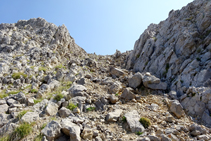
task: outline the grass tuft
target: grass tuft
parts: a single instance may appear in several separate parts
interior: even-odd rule
[[[17,117],[19,120],[29,111],[26,110],[24,110],[20,112]]]
[[[36,89],[31,89],[30,92],[33,93],[37,93],[39,91]]]
[[[63,95],[60,93],[58,93],[54,98],[54,100],[59,101],[63,98]]]
[[[143,117],[141,117],[140,120],[139,120],[142,125],[146,128],[148,128],[151,124],[150,119]]]
[[[12,76],[13,79],[20,79],[21,76],[24,76],[22,77],[27,78],[27,74],[25,74],[22,72],[16,72],[18,73],[13,73]]]
[[[97,108],[93,107],[90,107],[85,110],[89,111],[93,111]]]
[[[21,125],[17,127],[10,137],[10,140],[20,139],[19,140],[25,137],[31,133],[32,131],[32,126],[34,125],[27,123],[22,123]]]

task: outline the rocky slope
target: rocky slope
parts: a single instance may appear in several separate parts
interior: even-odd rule
[[[173,90],[177,91],[177,96],[181,98],[182,104],[188,113],[194,117],[203,116],[203,120],[210,125],[211,123],[211,119],[209,116],[211,112],[210,101],[211,97],[210,91],[211,65],[211,3],[209,0],[196,0],[184,7],[180,10],[174,11],[170,11],[169,16],[166,20],[161,22],[157,25],[152,23],[144,32],[136,42],[133,50],[127,59],[126,69],[131,69],[136,72],[149,72],[169,84],[166,92]]]
[[[169,18],[158,25],[150,25],[148,29],[144,32],[136,43],[133,51],[122,53],[117,50],[115,54],[105,56],[87,53],[75,43],[65,26],[57,26],[48,22],[41,18],[31,19],[27,21],[19,21],[14,24],[0,24],[0,80],[1,84],[0,101],[0,141],[15,141],[20,140],[24,141],[31,140],[40,141],[52,140],[61,141],[83,141],[87,140],[100,141],[126,141],[130,140],[145,141],[178,141],[211,140],[210,117],[210,109],[209,66],[209,59],[210,33],[208,34],[209,29],[211,29],[209,15],[211,2],[206,0],[201,1],[195,1],[179,11],[171,11]],[[192,81],[191,87],[188,82]],[[191,76],[195,73],[194,77]]]

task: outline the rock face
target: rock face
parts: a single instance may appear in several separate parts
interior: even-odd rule
[[[179,10],[169,12],[169,16],[166,20],[162,21],[158,24],[150,24],[148,27],[136,42],[135,41],[134,49],[127,57],[126,68],[131,69],[136,72],[149,72],[153,75],[166,83],[159,83],[159,79],[145,75],[142,81],[145,86],[152,89],[166,90],[165,89],[176,91],[178,97],[183,96],[182,103],[185,110],[190,114],[195,117],[199,115],[208,121],[208,117],[207,115],[209,104],[205,101],[199,99],[206,99],[203,90],[192,93],[195,96],[185,97],[184,95],[190,96],[188,89],[192,87],[196,87],[196,89],[205,89],[202,87],[210,87],[211,71],[210,67],[211,65],[211,55],[210,51],[211,47],[211,26],[210,16],[211,11],[210,7],[211,3],[209,0],[196,0]],[[207,112],[203,111],[207,110]]]
[[[185,7],[180,10],[174,11],[175,10],[170,11],[168,18],[157,25],[152,23],[144,32],[136,42],[133,50],[128,56],[126,68],[141,72],[149,72],[154,75],[160,78],[167,80],[169,85],[171,89],[183,93],[182,87],[197,86],[207,86],[210,79],[210,53],[211,44],[210,43],[211,29],[210,12],[210,8],[211,3],[207,0],[195,0],[194,2],[190,3]]]

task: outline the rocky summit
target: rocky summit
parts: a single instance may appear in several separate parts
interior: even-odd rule
[[[42,18],[35,18],[28,20],[21,20],[13,24],[0,23],[0,141],[105,141],[193,141],[198,140],[203,141],[207,141],[211,140],[211,0],[196,0],[179,10],[175,11],[170,11],[168,19],[157,24],[151,24],[135,43],[134,50],[123,53],[117,50],[113,55],[99,55],[86,53],[82,48],[77,45],[64,25],[58,27]]]

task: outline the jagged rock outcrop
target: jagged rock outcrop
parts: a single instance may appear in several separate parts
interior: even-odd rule
[[[136,72],[149,72],[153,75],[168,83],[168,90],[173,90],[177,91],[177,98],[187,93],[187,90],[191,87],[208,87],[206,89],[211,86],[210,84],[211,78],[211,22],[211,1],[207,0],[196,0],[179,10],[173,11],[175,10],[170,11],[168,18],[158,24],[151,24],[144,32],[136,42],[134,46],[134,50],[128,55],[127,59],[126,68],[131,69]],[[209,106],[208,102],[200,101],[200,95],[202,99],[209,98],[203,94],[203,91],[201,91],[192,98],[182,98],[181,101],[185,109],[193,116],[199,116],[201,117],[204,111],[209,112],[206,110]],[[194,100],[198,95],[199,93],[198,100]]]
[[[126,69],[133,69],[136,73],[137,71],[144,72],[149,72],[158,77],[164,80],[168,81],[169,88],[173,90],[177,90],[181,95],[184,91],[184,87],[197,86],[209,86],[210,76],[210,61],[211,53],[210,55],[211,41],[211,23],[210,19],[211,15],[211,2],[207,0],[195,0],[194,2],[190,3],[185,7],[180,10],[175,11],[173,10],[169,13],[169,17],[164,21],[160,22],[158,25],[152,24],[148,27],[136,42],[134,46],[134,50],[129,54],[127,61]]]

